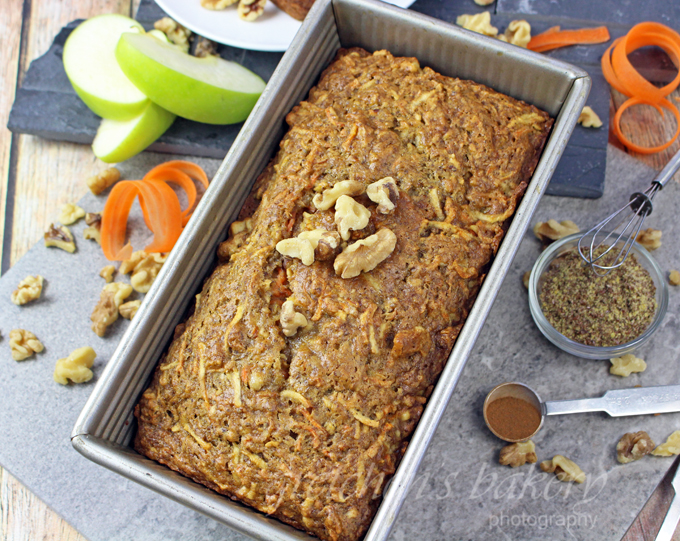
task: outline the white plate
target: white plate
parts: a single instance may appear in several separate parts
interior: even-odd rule
[[[200,6],[200,0],[156,0],[157,4],[171,17],[194,32],[219,43],[241,48],[262,51],[286,51],[301,24],[278,8],[268,0],[263,15],[253,22],[247,22],[240,19],[237,13],[237,3],[221,11],[208,10]],[[409,7],[415,0],[384,0],[389,3],[404,8]]]

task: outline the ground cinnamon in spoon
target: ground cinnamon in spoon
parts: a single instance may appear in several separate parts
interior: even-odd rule
[[[541,420],[541,414],[532,404],[524,400],[515,397],[508,396],[499,398],[488,404],[486,415],[488,423],[498,435],[505,439],[518,441],[529,438],[539,427]]]

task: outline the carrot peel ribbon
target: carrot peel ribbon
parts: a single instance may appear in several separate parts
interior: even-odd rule
[[[675,105],[665,98],[680,85],[680,71],[671,83],[659,88],[648,81],[633,67],[628,58],[629,53],[644,46],[658,46],[666,52],[677,67],[680,63],[680,34],[661,23],[645,22],[634,26],[626,35],[614,41],[604,54],[601,61],[603,75],[612,87],[629,98],[617,111],[613,123],[613,132],[628,149],[644,154],[657,153],[667,148],[680,136],[680,113]],[[664,144],[653,147],[642,147],[632,142],[624,136],[620,123],[624,111],[633,106],[643,104],[653,106],[663,117],[663,108],[668,109],[674,115],[677,125],[675,133],[671,139]]]
[[[591,44],[604,43],[610,39],[610,35],[607,27],[601,26],[602,27],[575,29],[577,30],[559,30],[559,27],[553,27],[544,32],[533,37],[528,44],[527,48],[536,52],[545,52],[553,49],[572,45],[583,44]]]
[[[113,188],[106,202],[102,217],[101,236],[101,244],[105,257],[109,260],[126,260],[132,256],[133,249],[130,243],[125,243],[127,224],[131,206],[138,197],[146,226],[153,232],[153,240],[143,249],[148,252],[168,252],[172,249],[189,219],[196,201],[197,193],[195,181],[207,187],[208,181],[206,174],[200,167],[190,162],[175,160],[158,166],[147,173],[142,180],[118,182]],[[188,201],[187,208],[182,212],[178,196],[168,183],[176,184],[186,192]]]

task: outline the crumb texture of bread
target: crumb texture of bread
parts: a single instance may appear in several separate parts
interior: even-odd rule
[[[341,50],[308,97],[287,115],[288,130],[275,157],[258,179],[240,219],[253,217],[217,250],[224,257],[204,286],[192,315],[176,329],[175,338],[135,410],[138,421],[136,450],[200,483],[327,541],[358,540],[369,526],[387,480],[392,476],[475,298],[517,204],[536,165],[552,123],[547,113],[476,83],[443,76],[409,58],[392,57],[391,53]],[[283,256],[274,248],[278,242],[318,228],[335,232],[334,209],[317,210],[312,197],[347,179],[367,185],[391,176],[399,189],[395,209],[382,214],[365,193],[354,198],[372,212],[368,226],[351,233],[350,244],[388,227],[397,237],[392,254],[371,270],[345,280],[335,273],[332,258],[305,265],[298,259]],[[284,335],[279,319],[282,306],[288,300],[308,321],[290,337]]]

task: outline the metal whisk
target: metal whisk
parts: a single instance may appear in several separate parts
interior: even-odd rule
[[[578,245],[579,253],[586,263],[589,263],[596,274],[603,276],[624,263],[641,229],[645,219],[653,210],[652,201],[657,192],[663,188],[680,166],[680,149],[670,160],[645,192],[638,192],[631,195],[629,203],[597,224],[583,235],[579,240]],[[614,253],[619,248],[616,258],[601,260],[610,253]],[[608,247],[600,253],[599,249],[604,246]],[[617,219],[615,227],[609,227]],[[609,239],[615,239],[609,243]]]

